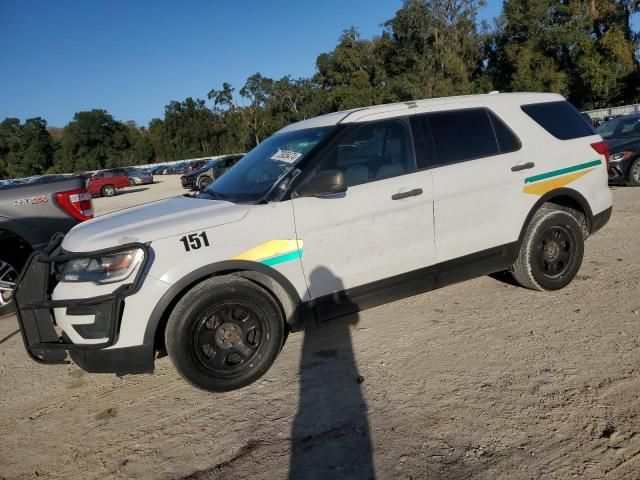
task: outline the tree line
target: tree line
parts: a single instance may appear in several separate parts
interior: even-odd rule
[[[165,105],[163,118],[155,118],[146,126],[116,120],[106,110],[79,111],[64,128],[49,128],[43,118],[32,118],[22,122],[10,117],[0,123],[0,178],[55,172],[73,172],[246,151],[286,124],[328,112],[391,102],[454,95],[503,91],[541,91],[562,93],[581,110],[638,102],[640,98],[640,68],[637,52],[639,34],[634,30],[631,19],[640,9],[640,0],[505,0],[500,16],[492,23],[477,24],[477,12],[483,0],[406,0],[393,17],[382,25],[380,34],[370,39],[362,39],[356,27],[345,30],[334,49],[317,57],[315,74],[309,78],[268,78],[259,73],[250,76],[239,90],[227,82],[209,91],[205,98],[188,98]]]

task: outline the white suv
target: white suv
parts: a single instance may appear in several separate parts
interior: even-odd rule
[[[574,278],[583,258],[584,239],[608,222],[613,198],[607,186],[608,147],[564,97],[552,94],[490,94],[390,104],[335,113],[291,124],[260,144],[201,194],[171,198],[106,215],[78,225],[63,238],[54,239],[46,252],[35,253],[21,275],[15,296],[26,349],[35,360],[47,363],[64,362],[68,356],[84,369],[94,372],[136,373],[153,371],[155,353],[166,351],[179,372],[195,386],[212,391],[230,390],[249,384],[266,372],[277,356],[289,331],[470,278],[508,269],[520,285],[537,290],[559,290]]]

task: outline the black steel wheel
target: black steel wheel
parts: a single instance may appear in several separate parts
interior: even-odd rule
[[[285,338],[285,327],[281,308],[268,292],[249,280],[235,276],[222,276],[208,279],[193,287],[176,305],[169,318],[165,332],[165,342],[169,356],[180,374],[194,385],[207,391],[228,391],[246,386],[261,377],[272,365],[281,349]]]
[[[262,310],[251,303],[240,300],[233,300],[220,302],[202,314],[194,323],[193,339],[194,343],[194,351],[202,366],[220,376],[232,376],[259,357],[266,345],[266,340],[269,336],[269,324]]]
[[[513,277],[521,286],[537,290],[557,290],[563,288],[571,282],[577,273],[581,265],[584,252],[584,239],[583,232],[578,220],[572,213],[566,210],[543,207],[536,213],[528,226],[520,248],[518,257],[511,270]]]

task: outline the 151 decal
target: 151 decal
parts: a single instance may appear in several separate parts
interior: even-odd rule
[[[196,250],[201,248],[202,246],[209,247],[210,245],[206,232],[202,232],[200,233],[195,233],[184,236],[180,238],[180,242],[182,242],[186,252],[190,252],[192,250]]]

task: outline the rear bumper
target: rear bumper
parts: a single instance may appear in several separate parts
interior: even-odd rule
[[[595,233],[605,226],[609,222],[612,212],[612,207],[609,208],[593,216],[591,228],[591,234]]]
[[[109,253],[105,251],[77,254],[65,254],[60,251],[61,235],[53,240],[44,251],[38,251],[33,253],[20,274],[14,294],[19,324],[26,350],[35,362],[51,364],[68,363],[69,357],[83,369],[93,372],[140,373],[153,371],[153,345],[142,345],[126,348],[108,349],[117,341],[124,305],[125,298],[137,292],[142,282],[142,273],[149,255],[145,244],[130,244],[117,250],[135,247],[145,250],[145,258],[133,283],[122,285],[109,294],[90,298],[59,300],[51,300],[51,294],[57,282],[55,278],[57,264],[79,256],[83,257]],[[82,336],[87,339],[101,339],[92,343],[72,343],[66,335],[58,331],[52,310],[65,308],[67,315],[83,315],[90,312],[96,320],[90,325],[83,325]]]

